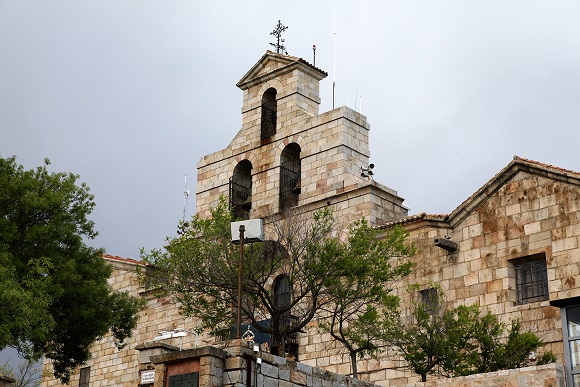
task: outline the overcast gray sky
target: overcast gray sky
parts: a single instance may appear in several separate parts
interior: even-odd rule
[[[31,169],[50,157],[52,171],[72,171],[91,187],[97,205],[92,215],[100,234],[94,243],[111,254],[138,259],[140,248],[162,247],[166,235],[174,235],[182,213],[185,174],[189,182],[188,217],[195,211],[196,162],[204,155],[225,148],[241,126],[242,92],[234,85],[270,47],[271,33],[279,19],[289,27],[284,35],[288,53],[312,61],[312,44],[317,44],[316,65],[330,74],[321,84],[322,112],[332,109],[332,80],[336,76],[336,104],[360,108],[370,123],[371,160],[376,166],[376,180],[398,191],[412,212],[449,213],[517,155],[579,171],[578,146],[580,142],[580,2],[576,1],[232,1],[65,1],[22,1],[0,0],[0,156],[16,155],[19,162]],[[333,70],[333,37],[336,32],[336,74]]]
[[[162,246],[166,236],[174,235],[183,210],[184,175],[188,176],[190,195],[188,216],[194,215],[196,163],[204,155],[225,148],[241,126],[242,92],[234,85],[270,47],[271,33],[279,19],[289,27],[284,36],[289,54],[312,60],[312,44],[317,46],[316,65],[330,74],[321,84],[321,113],[332,108],[332,80],[336,76],[336,104],[360,108],[370,122],[371,161],[376,165],[376,180],[398,191],[412,212],[449,213],[517,155],[580,172],[580,1],[407,1],[213,1],[79,0],[34,1],[0,0],[0,156],[14,156],[29,169],[41,165],[45,156],[52,160],[51,170],[76,172],[91,187],[97,205],[92,215],[100,234],[93,244],[111,254],[138,259],[141,246],[148,250]],[[333,69],[333,37],[336,32],[336,73]]]

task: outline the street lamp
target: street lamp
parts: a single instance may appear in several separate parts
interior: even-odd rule
[[[180,338],[180,345],[179,350],[182,351],[183,337],[186,337],[188,333],[195,334],[196,334],[196,339],[195,344],[197,347],[197,335],[195,332],[188,330],[184,328],[176,328],[170,331],[161,331],[159,332],[159,336],[154,337],[154,341],[160,341],[173,338]]]
[[[262,219],[251,219],[253,220],[248,220],[233,222],[231,224],[231,242],[240,245],[240,250],[238,264],[238,278],[237,301],[237,314],[236,339],[241,339],[241,313],[242,291],[243,261],[243,253],[244,243],[250,243],[264,240]]]

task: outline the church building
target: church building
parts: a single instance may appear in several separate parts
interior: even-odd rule
[[[197,164],[196,213],[206,217],[223,195],[235,213],[240,219],[262,219],[266,225],[275,216],[290,210],[306,214],[324,207],[332,208],[340,229],[346,229],[353,221],[364,218],[373,226],[384,230],[399,224],[407,230],[419,251],[412,258],[412,274],[394,285],[405,306],[409,306],[407,287],[418,283],[421,292],[432,292],[435,282],[445,291],[445,297],[451,306],[477,304],[499,316],[504,323],[518,317],[525,329],[533,329],[557,356],[559,365],[523,371],[512,380],[527,378],[527,385],[561,386],[565,375],[567,386],[580,386],[580,173],[517,157],[448,215],[431,215],[422,212],[411,216],[397,192],[372,180],[369,147],[369,124],[365,116],[344,106],[320,114],[319,82],[328,74],[300,58],[267,51],[236,85],[243,91],[241,128],[226,148],[203,157]],[[112,337],[106,336],[93,345],[93,358],[72,377],[71,386],[175,386],[180,385],[347,386],[337,375],[351,375],[349,354],[312,323],[297,338],[298,364],[288,363],[268,354],[260,355],[260,369],[254,352],[242,351],[236,373],[227,371],[233,363],[219,338],[191,333],[192,321],[179,315],[177,305],[171,301],[157,298],[138,283],[138,270],[148,270],[139,260],[104,255],[104,259],[115,267],[111,285],[116,289],[138,294],[147,301],[136,330],[124,349],[117,350]],[[368,385],[397,386],[414,385],[419,379],[395,354],[390,348],[376,358],[359,361],[359,378]],[[43,381],[42,387],[61,385],[48,376]],[[186,362],[186,353],[198,360]],[[44,367],[50,371],[50,361]]]

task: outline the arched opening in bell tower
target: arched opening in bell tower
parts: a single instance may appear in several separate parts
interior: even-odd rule
[[[252,165],[249,160],[243,160],[236,165],[236,166],[229,182],[229,203],[235,218],[245,220],[249,219],[252,200],[251,196],[252,190],[252,179],[251,175]]]
[[[301,149],[299,145],[295,143],[291,143],[286,146],[281,155],[280,170],[279,208],[281,212],[298,205],[298,201],[301,190],[301,164],[300,155]]]
[[[277,114],[277,103],[276,99],[277,91],[273,88],[268,88],[264,93],[262,97],[261,114],[261,137],[262,141],[266,140],[275,135],[276,134]]]

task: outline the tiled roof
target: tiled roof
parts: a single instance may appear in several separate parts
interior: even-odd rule
[[[384,229],[392,227],[396,225],[401,225],[421,220],[434,221],[445,221],[447,215],[443,214],[428,214],[424,212],[418,214],[409,216],[401,219],[383,224],[374,228],[379,229]]]
[[[321,79],[329,75],[328,73],[309,63],[303,59],[298,57],[276,53],[268,50],[254,66],[235,84],[242,89],[253,82],[255,77],[261,79],[264,75],[257,76],[262,66],[266,61],[268,57],[283,64],[283,66],[269,73],[270,76],[289,66],[293,66],[299,63],[306,66],[322,76]]]
[[[557,171],[561,173],[573,175],[580,178],[580,172],[575,171],[562,168],[553,165],[547,164],[532,160],[516,156],[514,156],[514,160],[519,160],[523,162],[535,165],[543,168],[550,169]]]
[[[125,258],[121,257],[107,254],[103,254],[103,258],[110,260],[114,260],[115,261],[128,263],[138,265],[145,265],[142,261],[134,260],[135,259]]]
[[[544,174],[553,178],[560,179],[580,185],[580,172],[570,170],[524,158],[516,156],[514,156],[513,160],[479,189],[464,201],[454,210],[448,215],[431,215],[424,212],[378,226],[377,229],[385,229],[398,224],[402,225],[422,220],[427,221],[439,221],[450,222],[452,226],[457,223],[502,186],[517,173],[522,170]]]
[[[289,55],[281,54],[273,52],[269,50],[267,50],[267,54],[269,55],[282,57],[287,58],[293,61],[302,63],[321,73],[325,74],[325,76],[329,76],[327,72],[319,68],[308,62],[302,58]]]

